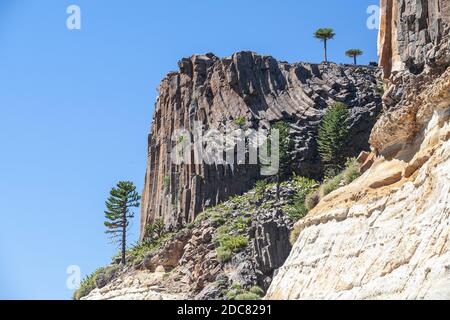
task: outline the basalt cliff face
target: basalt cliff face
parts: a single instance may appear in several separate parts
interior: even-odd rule
[[[287,261],[278,271],[265,297],[269,299],[450,299],[450,63],[449,40],[450,4],[447,0],[381,0],[382,14],[379,47],[385,80],[384,109],[370,136],[372,152],[368,157],[367,171],[353,183],[330,194],[303,219],[296,224],[299,236]]]
[[[147,224],[158,218],[163,218],[166,225],[177,227],[191,223],[198,213],[225,200],[230,196],[243,193],[249,189],[259,177],[259,167],[255,165],[208,165],[204,163],[185,165],[174,165],[170,159],[177,141],[173,138],[175,130],[184,129],[193,132],[194,124],[200,122],[205,130],[213,128],[221,131],[236,125],[236,119],[245,119],[247,129],[268,128],[273,121],[284,120],[290,124],[296,150],[292,155],[292,169],[302,176],[319,177],[322,171],[315,140],[318,126],[327,106],[336,101],[346,103],[351,109],[351,131],[353,139],[348,151],[348,156],[354,156],[364,149],[368,149],[368,137],[381,109],[379,69],[375,67],[352,66],[280,62],[269,56],[261,56],[251,52],[239,52],[230,57],[221,59],[212,54],[196,55],[179,61],[179,71],[171,73],[161,82],[151,130],[148,140],[148,162],[144,189],[142,193],[141,226],[141,237]]]

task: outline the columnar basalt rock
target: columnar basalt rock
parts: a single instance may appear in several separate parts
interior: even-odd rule
[[[316,64],[279,62],[269,56],[263,56],[250,52],[239,52],[230,57],[220,59],[213,54],[197,55],[179,61],[179,71],[171,73],[161,82],[150,135],[148,141],[148,162],[143,193],[141,217],[141,235],[147,224],[152,222],[155,218],[162,217],[167,225],[176,226],[190,222],[206,207],[214,205],[231,196],[248,190],[259,176],[259,168],[255,165],[236,165],[232,166],[197,164],[173,165],[171,155],[174,150],[173,132],[178,129],[190,129],[199,121],[205,129],[213,128],[222,130],[226,127],[235,125],[235,120],[242,117],[249,128],[268,128],[270,123],[279,120],[284,120],[290,123],[296,151],[292,154],[293,164],[292,169],[302,175],[316,177],[321,175],[321,165],[316,149],[315,137],[318,125],[325,109],[335,101],[345,102],[351,109],[351,130],[353,138],[348,155],[356,155],[363,149],[368,149],[368,135],[381,108],[378,79],[380,75],[379,69],[374,67],[358,67],[332,64]]]

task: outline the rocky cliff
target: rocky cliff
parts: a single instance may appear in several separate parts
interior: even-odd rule
[[[379,47],[381,64],[384,70],[385,88],[383,113],[370,135],[372,153],[367,158],[364,174],[351,184],[332,193],[295,226],[299,236],[287,261],[279,270],[267,294],[267,299],[449,299],[450,295],[450,62],[449,41],[450,4],[447,0],[381,0],[382,14]]]
[[[146,225],[161,216],[167,225],[178,226],[192,222],[197,214],[207,208],[225,200],[230,196],[247,191],[259,177],[258,167],[253,165],[208,165],[204,164],[174,165],[171,159],[175,143],[173,136],[175,131],[183,128],[193,132],[194,123],[200,122],[205,130],[211,128],[222,130],[236,125],[237,119],[244,119],[246,128],[268,128],[271,123],[281,119],[291,124],[291,133],[296,145],[292,160],[292,169],[302,176],[319,177],[322,171],[320,160],[317,153],[315,139],[319,122],[327,106],[336,101],[346,103],[351,109],[351,131],[353,140],[347,155],[355,156],[363,149],[368,149],[368,137],[381,108],[379,76],[379,70],[375,67],[352,66],[280,62],[269,56],[262,56],[249,52],[239,52],[230,57],[221,59],[212,54],[196,55],[179,61],[179,71],[170,73],[161,82],[148,144],[148,162],[144,189],[142,193],[141,226],[141,237]]]
[[[274,271],[282,265],[292,249],[288,238],[294,222],[287,213],[289,201],[302,185],[294,181],[281,184],[280,201],[276,200],[274,185],[269,185],[258,191],[254,190],[236,197],[204,212],[198,216],[195,222],[165,237],[159,245],[146,245],[139,258],[134,256],[132,251],[127,253],[127,267],[117,272],[117,265],[113,265],[95,274],[95,286],[82,299],[92,300],[105,299],[137,299],[141,300],[178,299],[232,299],[240,296],[247,297],[260,298],[271,283]]]
[[[259,298],[266,293],[266,299],[450,299],[450,59],[449,44],[450,4],[443,0],[381,0],[381,24],[379,40],[379,56],[384,75],[383,109],[381,113],[377,68],[278,62],[272,58],[244,52],[222,59],[210,54],[183,59],[179,64],[181,70],[170,74],[162,81],[149,141],[149,154],[142,209],[142,230],[158,216],[174,228],[157,241],[143,242],[128,251],[126,267],[120,267],[115,263],[97,272],[87,280],[82,292],[83,299],[240,299]],[[348,153],[353,155],[363,149],[372,150],[359,155],[361,176],[345,187],[341,182],[304,217],[294,224],[299,203],[298,197],[318,187],[315,182],[298,176],[281,185],[281,199],[277,199],[273,185],[259,186],[241,196],[227,197],[247,191],[259,177],[257,168],[250,166],[172,165],[170,154],[174,153],[172,135],[179,128],[191,129],[193,122],[199,121],[207,128],[223,129],[228,124],[244,119],[248,128],[267,127],[270,122],[282,119],[290,124],[296,150],[292,155],[293,170],[302,176],[319,177],[322,169],[317,156],[315,137],[324,109],[334,101],[346,102],[351,108],[351,130],[354,143]],[[295,242],[292,247],[288,240],[289,234]]]

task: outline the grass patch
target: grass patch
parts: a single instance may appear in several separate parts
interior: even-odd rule
[[[312,210],[315,206],[316,207],[320,200],[320,195],[318,191],[316,190],[314,190],[307,195],[305,199],[305,206],[308,211]]]
[[[261,297],[255,294],[250,292],[246,292],[246,293],[239,294],[235,296],[234,300],[242,301],[253,300],[261,300]]]
[[[291,245],[294,245],[298,238],[300,233],[300,229],[296,224],[290,234],[290,241]]]
[[[176,233],[167,233],[158,238],[156,238],[151,240],[138,242],[129,249],[128,249],[126,253],[127,259],[127,265],[129,263],[134,264],[139,263],[144,261],[145,256],[152,252],[156,252],[161,246],[164,242],[173,237]]]
[[[342,176],[338,175],[337,176],[329,178],[326,178],[323,183],[320,187],[319,190],[320,198],[322,198],[329,194],[340,187],[341,177]]]
[[[98,277],[102,275],[109,281],[111,281],[119,270],[119,266],[108,266],[106,267],[101,267],[96,270],[91,274],[87,276],[81,281],[80,286],[73,294],[73,300],[79,300],[83,297],[87,296],[91,291],[97,288],[96,282]]]
[[[256,286],[253,287],[248,290],[243,289],[241,285],[239,284],[235,284],[231,286],[231,287],[226,293],[225,295],[228,300],[238,300],[242,301],[249,300],[260,300],[264,296],[264,292],[260,287]]]
[[[350,184],[352,182],[360,176],[359,165],[356,158],[351,158],[346,161],[345,169],[339,174],[333,177],[325,179],[324,183],[323,183],[319,189],[320,197],[322,198],[339,188],[341,186]]]

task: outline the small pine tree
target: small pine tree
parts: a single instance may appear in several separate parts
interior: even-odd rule
[[[290,137],[290,129],[289,124],[283,121],[277,121],[271,128],[271,130],[276,129],[279,133],[279,168],[278,172],[276,176],[277,190],[277,198],[279,201],[280,197],[279,193],[281,181],[290,175],[291,153],[294,149],[294,145],[293,141]]]
[[[103,223],[107,229],[106,232],[110,236],[113,241],[118,241],[121,248],[121,262],[124,266],[126,261],[125,257],[126,249],[127,229],[129,225],[129,220],[133,218],[135,214],[129,209],[135,207],[139,207],[140,196],[136,191],[136,187],[132,182],[126,181],[119,181],[117,186],[111,189],[110,195],[105,203],[106,205],[105,218],[108,220]]]
[[[347,106],[342,103],[335,103],[327,110],[319,127],[318,135],[317,139],[318,149],[322,161],[325,165],[325,172],[329,175],[333,175],[343,168],[346,160],[345,156],[346,154],[346,144],[348,140],[349,132],[348,126],[349,112]]]

